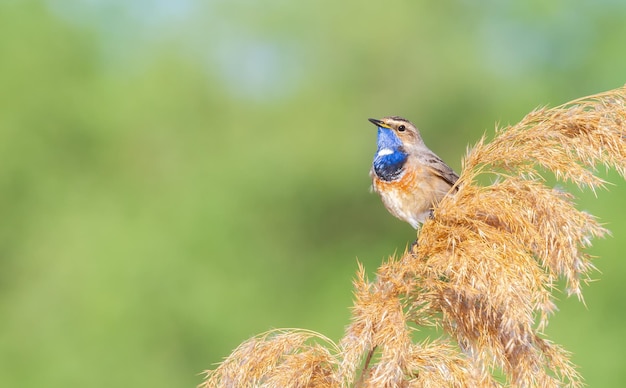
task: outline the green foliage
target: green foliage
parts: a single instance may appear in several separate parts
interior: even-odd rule
[[[417,123],[430,147],[458,171],[464,150],[497,122],[515,122],[535,106],[558,103],[622,85],[626,58],[623,48],[625,6],[613,2],[511,5],[457,2],[428,5],[396,1],[383,5],[346,2],[189,2],[190,11],[139,9],[116,2],[74,2],[0,2],[0,311],[0,386],[195,386],[202,378],[197,374],[225,356],[244,339],[273,327],[306,327],[339,339],[348,320],[356,256],[370,272],[387,256],[414,239],[413,230],[387,214],[376,196],[368,193],[368,172],[376,137],[366,118],[399,113]],[[599,282],[585,289],[586,308],[564,297],[548,329],[550,337],[574,353],[572,359],[591,386],[619,386],[625,384],[623,328],[625,304],[621,294],[626,228],[623,200],[626,191],[618,176],[608,175],[618,185],[597,193],[601,201],[582,196],[579,203],[603,220],[616,237],[595,242]]]

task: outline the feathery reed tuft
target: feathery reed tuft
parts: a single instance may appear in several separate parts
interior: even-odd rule
[[[593,190],[606,184],[595,173],[598,165],[616,169],[626,179],[626,87],[580,99],[555,108],[534,110],[516,125],[496,130],[495,138],[487,144],[484,136],[465,158],[456,194],[445,197],[421,228],[417,245],[397,259],[392,257],[378,268],[376,280],[369,281],[360,265],[354,285],[355,297],[351,322],[338,346],[319,334],[303,330],[277,330],[246,341],[215,369],[208,372],[203,388],[222,386],[305,387],[417,387],[582,386],[582,380],[565,350],[546,339],[542,332],[555,308],[552,292],[558,279],[565,279],[567,293],[582,299],[581,281],[586,281],[593,266],[585,251],[592,239],[608,233],[593,216],[575,208],[572,195],[547,186],[542,173],[552,173],[556,178]],[[422,326],[437,325],[445,331],[441,339],[415,344],[410,323]],[[491,175],[493,183],[484,187],[478,184],[478,176]],[[505,381],[493,377],[502,373]]]

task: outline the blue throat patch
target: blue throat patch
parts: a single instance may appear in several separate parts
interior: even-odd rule
[[[408,155],[404,150],[401,140],[397,136],[394,131],[388,128],[378,127],[378,137],[377,141],[378,145],[377,151],[373,163],[373,167],[376,174],[381,180],[388,181],[392,181],[398,178],[401,174]]]

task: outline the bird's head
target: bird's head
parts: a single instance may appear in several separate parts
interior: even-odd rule
[[[419,132],[415,125],[409,121],[399,116],[389,116],[382,119],[373,119],[371,118],[368,120],[378,127],[378,146],[379,150],[387,148],[394,151],[398,148],[401,147],[405,149],[409,149],[415,146],[424,145]]]
[[[404,164],[406,163],[409,153],[417,146],[423,144],[418,131],[414,125],[407,120],[397,116],[390,116],[379,120],[370,118],[369,121],[376,125],[378,129],[377,151],[374,158],[373,165],[373,170],[379,178],[388,181],[396,179],[402,173]]]

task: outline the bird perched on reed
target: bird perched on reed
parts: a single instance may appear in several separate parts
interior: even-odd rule
[[[373,183],[373,190],[379,194],[387,210],[396,217],[409,223],[416,229],[432,214],[432,209],[453,187],[458,178],[457,174],[426,146],[418,130],[414,124],[404,118],[396,116],[390,116],[382,119],[369,119],[378,129],[377,142],[378,146],[370,173]]]

